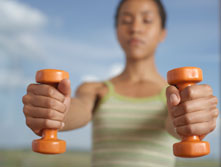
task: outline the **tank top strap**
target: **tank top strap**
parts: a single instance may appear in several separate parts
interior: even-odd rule
[[[104,81],[104,83],[108,88],[109,91],[108,92],[109,96],[110,95],[114,94],[114,86],[109,80],[105,80],[107,81]]]

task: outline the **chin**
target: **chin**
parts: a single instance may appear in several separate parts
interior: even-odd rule
[[[148,54],[145,54],[142,52],[135,51],[137,52],[132,51],[134,52],[129,52],[127,55],[128,58],[130,59],[139,60],[144,59],[149,57]]]

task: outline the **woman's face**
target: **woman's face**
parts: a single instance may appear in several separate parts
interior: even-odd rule
[[[156,49],[159,43],[164,40],[166,34],[166,30],[162,28],[161,24],[161,20],[157,4],[152,0],[127,0],[122,6],[119,12],[118,24],[117,29],[117,34],[119,42],[121,46],[125,52],[128,58],[136,59],[140,59],[149,57],[154,55]]]

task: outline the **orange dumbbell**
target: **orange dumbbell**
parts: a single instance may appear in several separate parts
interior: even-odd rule
[[[173,145],[173,151],[175,156],[182,157],[190,157],[188,158],[198,157],[206,155],[210,153],[210,146],[208,142],[202,141],[200,140],[199,136],[193,135],[195,136],[186,136],[182,137],[182,141]],[[175,86],[180,90],[178,91],[182,91],[185,87],[193,85],[201,81],[202,81],[203,76],[202,75],[202,71],[200,68],[194,67],[184,67],[180,68],[177,68],[170,71],[167,74],[168,83]]]
[[[44,128],[42,137],[41,139],[33,140],[32,145],[32,149],[35,153],[36,152],[44,154],[55,154],[64,153],[66,150],[66,145],[65,141],[57,139],[57,129],[45,129]],[[46,70],[41,70],[36,73],[36,82],[44,84],[47,84],[56,88],[59,82],[66,78],[69,78],[69,74],[67,72],[60,70],[48,69],[44,69]]]

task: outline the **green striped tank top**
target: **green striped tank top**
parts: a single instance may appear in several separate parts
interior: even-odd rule
[[[145,98],[134,98],[121,95],[115,92],[113,84],[109,81],[103,82],[106,84],[109,90],[107,94],[101,99],[93,117],[92,124],[92,137],[93,141],[92,148],[92,167],[173,167],[175,164],[175,158],[172,152],[172,146],[177,140],[168,133],[165,129],[165,122],[167,115],[165,89],[161,91],[161,93],[157,95]]]

